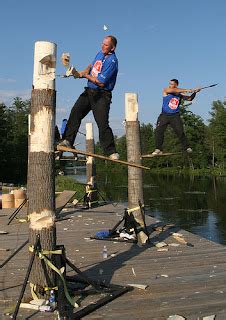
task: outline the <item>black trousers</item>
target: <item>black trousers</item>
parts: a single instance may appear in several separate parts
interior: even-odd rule
[[[173,114],[171,114],[161,113],[159,117],[158,117],[155,135],[156,148],[162,150],[162,146],[164,141],[164,134],[166,129],[168,125],[170,125],[179,139],[182,145],[183,149],[184,150],[185,150],[189,147],[189,143],[185,135],[183,127],[183,124],[179,113]]]
[[[116,152],[116,149],[112,130],[109,125],[109,114],[112,95],[111,92],[102,90],[96,90],[88,88],[85,88],[85,91],[80,95],[78,99],[75,103],[71,111],[63,137],[63,138],[69,141],[73,145],[82,120],[92,109],[93,114],[99,130],[99,136],[100,142],[105,154],[109,155]]]

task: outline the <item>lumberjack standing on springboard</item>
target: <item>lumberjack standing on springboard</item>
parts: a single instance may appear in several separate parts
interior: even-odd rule
[[[163,90],[163,99],[162,112],[159,116],[157,122],[155,134],[155,138],[156,148],[152,155],[162,155],[162,147],[164,140],[164,134],[166,129],[168,125],[170,125],[179,139],[182,145],[184,151],[190,153],[192,152],[192,148],[191,148],[184,132],[183,125],[180,115],[180,110],[181,100],[192,101],[195,97],[197,92],[201,90],[200,88],[190,89],[184,89],[178,88],[179,82],[176,78],[169,81],[169,86]],[[184,93],[192,93],[192,95],[187,97]]]
[[[104,38],[100,52],[98,52],[92,64],[91,64],[83,71],[79,72],[79,78],[86,78],[88,81],[87,86],[74,105],[71,111],[63,137],[63,141],[58,144],[67,147],[72,147],[81,123],[82,119],[92,110],[96,122],[99,130],[99,137],[101,145],[105,153],[112,159],[119,159],[119,155],[116,150],[113,133],[109,125],[109,114],[112,95],[112,91],[115,85],[118,71],[118,61],[115,53],[115,49],[117,44],[117,39],[113,36],[109,35]]]

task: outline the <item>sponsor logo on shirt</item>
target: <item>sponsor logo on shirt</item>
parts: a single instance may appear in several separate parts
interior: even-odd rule
[[[168,102],[170,103],[168,104],[170,109],[172,110],[176,110],[178,107],[179,103],[179,99],[175,98],[170,98],[172,99]]]
[[[92,76],[96,78],[97,78],[99,73],[101,72],[102,66],[103,65],[101,60],[97,60],[93,66],[91,73]]]

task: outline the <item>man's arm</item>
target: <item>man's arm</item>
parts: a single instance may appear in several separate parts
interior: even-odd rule
[[[167,94],[172,93],[180,94],[181,93],[190,93],[194,92],[194,89],[190,89],[174,88],[165,88],[163,91],[163,93]]]
[[[181,94],[182,99],[187,101],[191,101],[195,98],[196,94],[196,92],[192,92],[194,93],[190,96],[188,96]]]
[[[102,84],[97,78],[92,76],[88,74],[84,74],[83,77],[84,78],[85,78],[90,81],[96,85],[97,85],[102,88],[105,86],[103,82]]]
[[[81,78],[85,77],[84,76],[84,75],[89,74],[92,67],[92,64],[89,64],[85,70],[79,72]]]
[[[182,99],[187,101],[191,101],[195,98],[196,94],[197,93],[201,91],[201,89],[200,88],[196,88],[196,90],[195,88],[191,96],[188,96],[181,94]]]
[[[92,67],[92,64],[90,64],[84,71],[80,71],[79,74],[80,74],[80,78],[85,78],[95,84],[102,88],[104,87],[104,83],[101,83],[98,79],[94,77],[89,74]]]

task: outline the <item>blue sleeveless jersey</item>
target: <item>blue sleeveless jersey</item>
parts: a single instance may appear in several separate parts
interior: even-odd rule
[[[162,112],[162,113],[173,114],[178,113],[180,109],[181,96],[180,94],[178,95],[172,94],[168,94],[168,95],[163,97]]]

